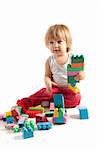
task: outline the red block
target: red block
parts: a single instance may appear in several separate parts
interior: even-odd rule
[[[36,116],[36,114],[42,114],[42,111],[40,110],[27,110],[25,113],[29,115],[30,118],[35,118]]]

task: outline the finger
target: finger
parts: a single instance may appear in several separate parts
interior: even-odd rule
[[[52,81],[52,85],[58,86],[58,84]]]

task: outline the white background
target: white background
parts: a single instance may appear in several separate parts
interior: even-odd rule
[[[48,132],[36,132],[34,138],[35,139],[22,140],[15,138],[13,134],[7,134],[4,129],[0,128],[0,142],[6,147],[8,145],[4,145],[8,140],[10,148],[14,148],[14,144],[15,142],[18,148],[25,146],[29,148],[53,149],[53,147],[57,148],[74,149],[78,150],[89,149],[93,149],[95,150],[99,148],[97,143],[99,127],[98,117],[98,106],[99,102],[98,97],[98,71],[99,73],[98,64],[98,26],[98,0],[37,0],[35,2],[32,0],[0,0],[0,112],[2,113],[6,111],[10,110],[11,106],[15,105],[18,98],[22,98],[30,95],[38,90],[44,86],[44,65],[45,61],[50,54],[49,50],[45,46],[44,39],[45,33],[49,26],[54,24],[61,23],[67,25],[70,29],[72,34],[73,40],[73,44],[72,48],[75,54],[83,54],[85,58],[85,70],[86,76],[85,80],[81,82],[79,86],[81,91],[82,97],[81,105],[85,105],[88,107],[90,119],[86,121],[81,121],[77,119],[70,119],[68,124],[64,126],[60,127],[54,127],[52,131]],[[69,110],[70,115],[71,114],[75,113],[74,109],[73,111]]]

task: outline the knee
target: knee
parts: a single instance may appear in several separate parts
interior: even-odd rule
[[[67,108],[71,108],[75,107],[80,104],[81,98],[81,97],[80,93],[76,93],[72,95],[69,99],[65,99],[65,107]]]

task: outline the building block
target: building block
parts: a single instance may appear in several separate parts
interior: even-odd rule
[[[40,130],[48,130],[52,128],[52,123],[50,122],[41,122],[37,123],[37,129]]]
[[[30,107],[29,110],[38,110],[36,111],[40,110],[43,114],[44,112],[44,108],[42,107]]]
[[[65,115],[65,108],[59,108],[59,118],[63,118]]]
[[[58,108],[54,108],[54,117],[59,117]]]
[[[28,114],[30,118],[35,118],[37,114],[42,114],[42,110],[28,110],[27,109],[26,114]]]
[[[65,116],[61,118],[57,118],[53,117],[53,121],[52,119],[53,124],[65,124],[67,120],[67,117]]]
[[[57,108],[64,108],[64,99],[63,94],[54,94],[54,107]]]
[[[71,63],[84,63],[84,59],[83,55],[77,56],[79,55],[74,56],[74,54],[71,58]]]
[[[88,111],[87,107],[83,106],[79,106],[78,108],[79,110],[79,115],[80,119],[88,119],[89,118]]]
[[[31,121],[26,120],[24,124],[24,125],[26,128],[31,127],[33,130],[34,132],[34,124],[35,126],[34,121],[31,120]]]
[[[31,127],[25,128],[27,127],[23,127],[22,130],[23,135],[22,135],[24,139],[25,139],[29,138],[34,137],[34,133]]]
[[[69,64],[68,63],[67,68],[68,72],[76,72],[84,70],[83,69],[83,65],[82,67],[78,67],[72,68],[73,67]]]
[[[46,117],[53,117],[54,113],[54,111],[49,111],[45,112]]]
[[[54,111],[54,102],[50,102],[50,111]]]
[[[10,116],[11,117],[7,117],[6,120],[7,124],[13,123],[14,122],[14,118]]]
[[[21,130],[18,125],[15,125],[13,128],[13,132],[16,133],[17,133]]]
[[[84,63],[72,63],[71,66],[72,68],[79,67],[84,67]]]
[[[7,112],[5,113],[6,117],[8,117],[12,116],[12,114],[10,110],[9,112]]]
[[[76,86],[72,86],[71,84],[68,84],[68,89],[69,89],[75,93],[78,93],[79,92],[79,88],[75,85]]]
[[[48,122],[48,120],[45,114],[45,113],[41,114],[37,114],[36,117],[36,124],[39,122]]]

